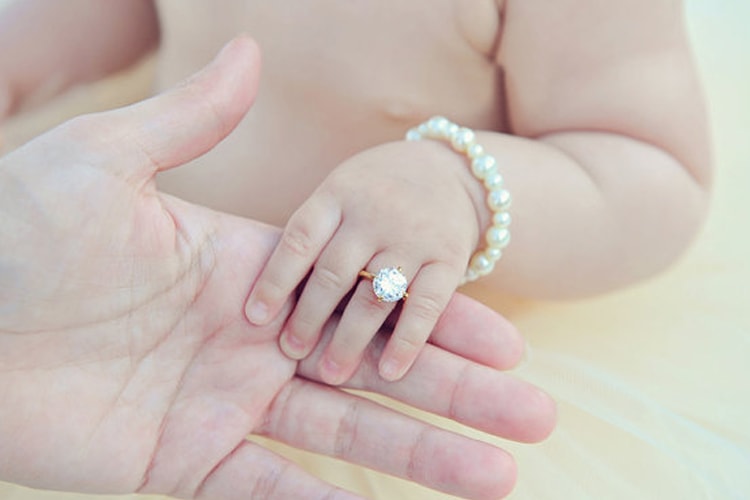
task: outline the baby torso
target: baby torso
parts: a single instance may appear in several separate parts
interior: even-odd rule
[[[283,226],[290,214],[343,159],[369,147],[401,138],[408,128],[437,113],[478,128],[504,130],[502,75],[494,59],[499,41],[499,10],[494,0],[321,0],[313,2],[297,0],[225,0],[208,2],[197,0],[160,0],[159,4],[162,33],[157,85],[160,89],[175,84],[207,63],[223,44],[241,31],[256,38],[264,55],[260,89],[255,105],[236,131],[213,151],[201,159],[159,177],[160,188],[186,199],[225,211]]]

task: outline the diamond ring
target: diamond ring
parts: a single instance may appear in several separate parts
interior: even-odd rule
[[[381,269],[376,275],[365,270],[359,271],[359,276],[372,281],[372,285],[373,291],[379,302],[396,302],[403,299],[404,301],[408,296],[407,288],[408,286],[408,281],[402,271],[401,267],[391,267]]]

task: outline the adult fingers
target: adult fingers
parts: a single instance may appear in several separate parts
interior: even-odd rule
[[[516,366],[522,358],[525,344],[523,337],[511,323],[492,309],[460,293],[454,293],[430,336],[431,343],[457,355],[478,363],[501,370],[506,370]]]
[[[494,310],[461,293],[454,293],[430,335],[429,342],[460,357],[483,365],[501,370],[508,370],[517,365],[522,358],[525,346],[524,339],[512,323],[504,318]],[[387,319],[383,326],[384,330],[393,330],[397,324],[402,308],[400,304]],[[338,312],[343,311],[343,307],[339,307]]]
[[[381,338],[372,345],[372,353],[365,356],[366,361],[360,370],[351,377],[344,387],[365,390],[381,394],[429,412],[448,418],[493,435],[520,442],[536,442],[544,440],[553,430],[556,420],[556,405],[550,396],[531,384],[505,373],[469,361],[428,344],[424,348],[407,374],[399,381],[387,382],[377,375],[376,361],[385,339]]]
[[[297,498],[328,500],[354,500],[362,498],[334,487],[312,476],[293,463],[252,442],[243,441],[236,449],[213,469],[195,492],[185,495],[200,500],[206,499],[243,500],[250,498],[281,500]]]
[[[430,425],[399,413],[357,396],[336,389],[297,379],[288,386],[276,399],[265,419],[266,425],[260,430],[261,434],[299,448],[335,457],[420,483],[428,487],[465,498],[494,499],[507,495],[515,482],[516,474],[515,462],[509,454],[498,448]]]
[[[547,437],[554,427],[556,419],[556,405],[548,395],[531,384],[489,367],[478,364],[430,344],[425,345],[411,369],[400,381],[388,382],[378,375],[378,363],[388,335],[382,333],[369,345],[360,365],[343,386],[347,388],[366,390],[384,395],[429,412],[446,417],[491,434],[520,442],[537,442]],[[329,341],[333,325],[328,325],[324,338],[310,355],[298,365],[297,374],[313,380],[320,380],[316,366]]]

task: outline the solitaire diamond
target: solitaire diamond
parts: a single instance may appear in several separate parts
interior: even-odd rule
[[[399,268],[384,268],[379,271],[373,280],[373,290],[379,301],[388,302],[395,302],[401,300],[406,294],[408,283],[406,278]]]

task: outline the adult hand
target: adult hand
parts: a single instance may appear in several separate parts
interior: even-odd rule
[[[242,313],[248,290],[278,239],[279,230],[192,205],[157,192],[155,173],[186,162],[210,149],[232,130],[251,105],[257,84],[259,57],[255,44],[245,37],[230,43],[210,66],[177,89],[125,109],[77,118],[38,138],[0,160],[0,443],[0,479],[42,488],[103,493],[154,492],[186,498],[352,498],[246,438],[256,434],[395,474],[459,496],[486,498],[504,495],[514,483],[513,460],[502,450],[422,423],[343,391],[313,381],[317,351],[301,364],[285,357],[278,347],[278,334],[287,313],[263,328],[249,324]],[[423,351],[406,378],[390,385],[379,379],[375,359],[385,340],[377,341],[348,386],[373,390],[500,436],[523,441],[541,440],[552,428],[555,408],[545,394],[494,369],[513,365],[520,353],[520,339],[510,326],[492,312],[467,298],[456,296],[433,334],[434,344]]]

